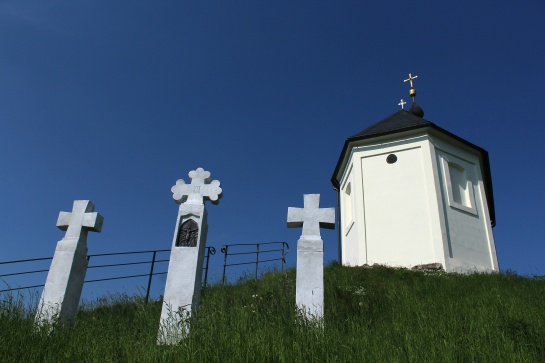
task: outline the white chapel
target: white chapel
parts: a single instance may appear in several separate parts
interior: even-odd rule
[[[338,192],[339,202],[339,253],[342,264],[355,266],[377,264],[410,268],[419,265],[438,263],[448,272],[499,271],[492,228],[495,224],[494,203],[489,159],[487,151],[453,134],[423,118],[423,111],[415,102],[416,92],[411,81],[417,77],[409,76],[413,103],[409,111],[401,110],[381,121],[348,138],[345,142],[331,181]]]

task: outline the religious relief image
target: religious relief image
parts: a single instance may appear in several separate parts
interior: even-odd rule
[[[198,225],[194,220],[189,219],[182,224],[181,225],[178,230],[178,234],[175,246],[178,247],[196,247],[198,239]]]

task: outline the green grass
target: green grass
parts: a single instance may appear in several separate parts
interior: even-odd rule
[[[226,286],[218,285],[207,288],[202,297],[196,323],[192,328],[190,337],[177,346],[156,346],[156,340],[161,306],[158,301],[145,305],[140,297],[110,297],[82,307],[72,327],[56,327],[51,334],[35,332],[32,312],[19,301],[6,295],[0,302],[0,362],[295,362],[545,362],[545,283],[542,279],[520,277],[513,273],[465,275],[421,272],[380,267],[370,268],[344,267],[334,264],[325,268],[325,318],[323,331],[298,318],[295,308],[295,271],[268,273],[257,281],[249,280]]]

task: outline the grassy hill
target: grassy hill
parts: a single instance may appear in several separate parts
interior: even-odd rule
[[[295,271],[268,273],[258,281],[248,280],[226,286],[218,285],[207,288],[202,297],[197,322],[190,337],[177,346],[157,346],[156,341],[160,310],[160,301],[144,305],[141,298],[110,297],[81,309],[73,326],[55,329],[52,334],[34,332],[32,312],[22,307],[21,302],[6,295],[0,298],[0,362],[303,362],[545,362],[545,281],[538,278],[525,278],[512,273],[464,275],[414,271],[381,267],[369,268],[345,267],[334,264],[325,268],[325,328],[321,331],[299,319],[295,310]]]

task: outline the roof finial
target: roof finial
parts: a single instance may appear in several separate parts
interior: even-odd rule
[[[410,74],[409,72],[409,78],[404,80],[404,82],[405,82],[409,81],[410,83],[411,88],[409,92],[409,94],[412,98],[414,104],[415,102],[416,90],[414,89],[413,84],[413,80],[419,77],[417,76],[412,76],[411,72]]]
[[[411,73],[409,73],[409,78],[404,80],[404,82],[410,82],[410,86],[411,86],[409,93],[411,97],[413,102],[411,108],[407,111],[410,113],[421,118],[424,116],[424,112],[421,108],[421,107],[417,105],[415,99],[416,95],[416,91],[413,85],[413,80],[414,80],[419,77],[418,76],[414,75],[413,77]]]
[[[400,105],[403,111],[404,109],[404,105],[407,103],[402,99],[401,98],[400,103],[397,104]]]

